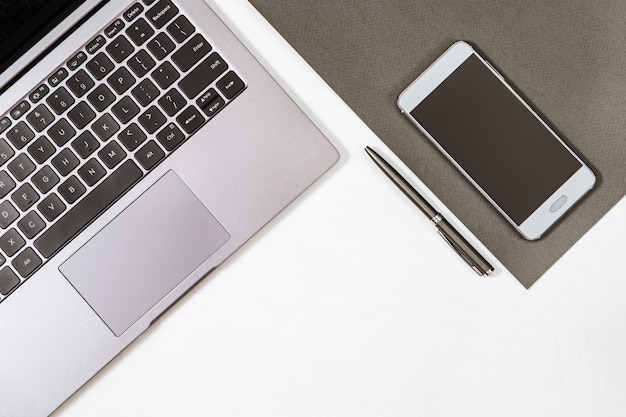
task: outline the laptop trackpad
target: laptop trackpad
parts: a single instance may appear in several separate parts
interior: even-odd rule
[[[119,336],[141,317],[202,263],[231,238],[226,231],[194,194],[173,171],[169,171],[65,262],[59,269],[63,274],[114,333]]]

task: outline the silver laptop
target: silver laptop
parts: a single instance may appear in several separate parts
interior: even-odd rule
[[[202,0],[0,0],[0,303],[0,417],[47,416],[159,318],[183,294],[230,255],[335,163],[339,154]]]

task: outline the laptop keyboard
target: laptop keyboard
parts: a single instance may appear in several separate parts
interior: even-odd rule
[[[69,56],[66,65],[56,69],[24,99],[14,105],[8,114],[0,117],[0,303],[4,300],[38,269],[82,230],[244,90],[246,84],[229,66],[215,47],[170,0],[144,0],[135,4],[108,24],[82,48]]]

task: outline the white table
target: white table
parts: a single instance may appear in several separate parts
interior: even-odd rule
[[[626,411],[626,301],[626,262],[621,235],[626,228],[626,200],[616,207],[534,285],[527,291],[477,242],[497,268],[490,278],[479,278],[441,241],[430,222],[389,182],[362,150],[370,144],[393,163],[467,236],[467,230],[404,166],[245,0],[217,0],[209,1],[337,147],[342,155],[340,163],[192,292],[167,315],[54,414],[59,417],[136,416],[406,417],[425,416],[623,416]]]

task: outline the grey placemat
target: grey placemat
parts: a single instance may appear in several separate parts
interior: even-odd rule
[[[289,0],[251,0],[251,2],[368,125],[484,243],[517,278],[524,286],[529,287],[603,215],[625,194],[626,110],[626,3],[622,1],[538,1],[515,2],[486,0],[472,1],[431,0],[418,1],[402,0],[386,1],[372,0],[350,1],[323,0],[294,2]],[[526,242],[452,166],[399,112],[395,103],[400,92],[450,45],[461,38],[478,47],[528,100],[587,161],[599,178],[595,190],[561,222],[539,241]]]

